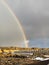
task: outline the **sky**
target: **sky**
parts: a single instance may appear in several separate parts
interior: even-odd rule
[[[45,41],[47,41],[48,38],[48,41],[49,41],[49,0],[5,0],[11,8],[20,21],[20,23],[22,24],[22,27],[23,27],[27,40],[31,40],[32,42],[29,44],[29,46],[34,46],[37,45],[39,47],[41,46],[42,47],[42,44],[43,44],[44,47],[44,44],[43,41],[45,42]],[[38,40],[37,43],[34,42],[35,44],[34,45],[32,43],[34,40],[36,41],[37,40]],[[48,45],[49,45],[48,42],[45,43],[46,44],[45,46],[47,46],[48,47]],[[42,43],[38,41],[42,41]],[[40,43],[40,44],[37,44]],[[42,41],[42,40],[44,40]]]
[[[41,37],[39,38],[48,37],[49,39],[49,0],[7,0],[7,2],[10,6],[20,21],[25,31],[27,38],[27,39],[31,39],[30,40],[34,38],[38,38]]]
[[[10,9],[3,0],[0,0],[0,46],[8,46],[6,47],[10,46],[24,46],[25,44],[24,45],[25,41],[24,43],[25,38],[24,40],[24,35],[22,31],[21,27],[17,18],[15,17]],[[20,44],[21,44],[22,45],[20,45]]]
[[[29,46],[33,46],[36,47],[34,46],[40,47],[48,47],[49,45],[49,0],[6,0],[6,1],[10,6],[13,11],[20,21],[24,29],[26,36],[28,40],[32,40],[29,42]],[[44,46],[42,46],[42,45],[43,45]]]

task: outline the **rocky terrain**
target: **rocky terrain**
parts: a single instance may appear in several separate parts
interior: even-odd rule
[[[34,60],[33,59],[37,57],[43,57],[44,59],[44,55],[47,56],[45,55],[49,56],[49,49],[47,47],[46,49],[44,48],[39,49],[41,48],[18,48],[14,47],[16,48],[12,47],[11,48],[5,47],[3,48],[2,46],[0,49],[0,65],[49,65],[49,59],[44,61]],[[24,53],[25,51],[25,55]],[[15,54],[15,52],[16,52],[16,53]],[[18,53],[18,54],[17,55],[17,53]]]
[[[49,65],[49,60],[43,61],[38,61],[25,58],[13,58],[9,57],[7,58],[0,58],[0,65]]]
[[[33,62],[37,63],[37,61],[34,61],[28,58],[18,58],[14,57],[16,58],[12,57],[6,57],[8,58],[3,57],[0,57],[0,65],[26,65],[30,64],[28,65],[35,63]]]

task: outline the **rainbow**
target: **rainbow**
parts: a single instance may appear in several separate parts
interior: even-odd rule
[[[25,35],[24,30],[22,27],[22,25],[21,25],[19,20],[13,12],[9,5],[4,1],[6,0],[1,0],[2,4],[7,8],[12,15],[16,21],[16,22],[19,26],[20,29],[22,33],[24,38],[25,45],[26,49],[28,47],[28,43]]]

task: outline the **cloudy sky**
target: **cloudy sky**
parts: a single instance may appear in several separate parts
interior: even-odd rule
[[[13,14],[10,9],[3,0],[0,0],[0,46],[20,46],[24,46],[24,35],[18,20]],[[22,45],[20,45],[20,44],[21,44]]]
[[[14,12],[20,21],[21,21],[22,25],[24,28],[27,38],[27,39],[31,39],[39,37],[37,38],[41,37],[39,38],[48,37],[49,37],[49,0],[7,0],[7,2],[11,7]]]
[[[44,42],[46,47],[46,44],[47,44],[48,47],[47,38],[49,42],[49,39],[48,39],[49,38],[49,0],[5,0],[11,8],[20,21],[20,23],[21,23],[24,29],[25,33],[28,40],[32,40],[33,41],[34,40],[35,41],[35,40],[38,40],[38,41],[34,42],[35,43],[34,45],[32,44],[33,42],[29,44],[30,47],[32,45],[32,46],[35,46],[36,45],[40,47],[43,44],[43,42],[42,43],[40,42],[40,44],[36,44],[39,43],[39,40],[41,41],[41,39],[43,40],[44,39],[44,41],[46,41],[46,43]],[[38,39],[40,39],[38,40]],[[44,46],[44,45],[43,45]]]
[[[48,47],[49,45],[49,0],[7,0],[7,2],[11,7],[14,12],[18,18],[20,20],[25,32],[26,36],[28,40],[32,40],[31,41],[29,45],[30,46],[35,46],[42,47],[43,44],[43,47]]]

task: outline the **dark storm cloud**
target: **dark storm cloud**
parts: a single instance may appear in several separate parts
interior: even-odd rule
[[[10,5],[14,12],[21,22],[23,26],[28,39],[38,38],[36,37],[40,38],[47,37],[49,37],[49,0],[7,0],[7,3]]]

